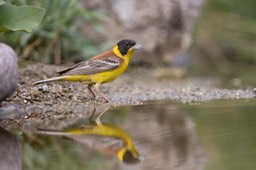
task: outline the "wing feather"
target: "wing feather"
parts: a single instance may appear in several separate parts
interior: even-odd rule
[[[119,67],[122,62],[122,59],[117,57],[111,56],[109,57],[100,58],[96,59],[92,59],[85,61],[79,63],[67,69],[63,70],[59,72],[58,71],[59,75],[81,75],[86,74],[86,75],[98,73],[106,71],[109,71]]]
[[[121,139],[114,137],[102,136],[94,135],[90,135],[82,136],[76,135],[78,136],[72,136],[71,138],[76,141],[82,143],[86,144],[88,147],[101,150],[106,150],[104,149],[113,150],[111,151],[116,152],[122,148],[126,146],[126,143]]]

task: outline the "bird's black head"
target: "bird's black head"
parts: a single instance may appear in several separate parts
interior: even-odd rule
[[[117,44],[119,52],[124,56],[125,55],[128,53],[129,49],[134,48],[132,49],[137,50],[141,49],[141,46],[137,44],[136,43],[134,40],[125,39],[120,41],[117,43]]]

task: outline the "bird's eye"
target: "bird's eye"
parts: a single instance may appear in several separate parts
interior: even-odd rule
[[[129,43],[126,43],[126,47],[129,47]]]

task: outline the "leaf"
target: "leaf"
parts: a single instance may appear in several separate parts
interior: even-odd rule
[[[45,13],[45,9],[39,7],[27,6],[22,6],[18,7],[14,5],[8,4],[2,4],[4,5],[0,5],[0,32],[13,31],[23,31],[30,32],[32,28],[40,24],[43,18]],[[0,0],[0,4],[1,4],[1,0]]]
[[[2,0],[0,0],[0,5],[4,4],[6,3]]]

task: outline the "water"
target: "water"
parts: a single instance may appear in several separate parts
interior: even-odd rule
[[[6,146],[1,149],[0,155],[2,162],[0,160],[0,170],[2,165],[15,166],[22,158],[22,166],[24,170],[37,169],[55,169],[83,169],[94,170],[103,169],[147,169],[152,170],[156,169],[160,170],[171,169],[183,170],[187,169],[200,170],[213,170],[220,169],[231,170],[242,169],[251,170],[256,169],[256,101],[252,100],[248,101],[244,100],[234,100],[230,101],[217,101],[202,103],[185,104],[168,102],[151,102],[144,105],[124,107],[120,107],[108,110],[101,118],[101,122],[95,123],[93,117],[90,122],[88,118],[82,118],[71,124],[57,132],[52,127],[48,129],[38,129],[34,127],[24,132],[18,131],[14,132],[15,136],[0,128],[0,146]],[[117,154],[121,149],[126,150],[133,150],[135,155],[126,155],[125,160]],[[11,152],[9,148],[15,148],[16,152]],[[127,143],[132,145],[129,149],[125,144]],[[135,157],[137,161],[131,161],[131,157]],[[17,141],[23,146],[21,150]],[[10,162],[9,156],[15,161]],[[5,149],[9,150],[3,155]],[[97,117],[96,112],[94,117]]]
[[[246,169],[255,169],[256,165],[256,101],[247,102],[249,101],[221,101],[217,102],[211,102],[206,104],[202,104],[198,106],[186,106],[182,109],[187,109],[194,121],[197,125],[197,132],[203,146],[207,154],[209,161],[206,167],[207,170],[224,169],[231,170]]]

